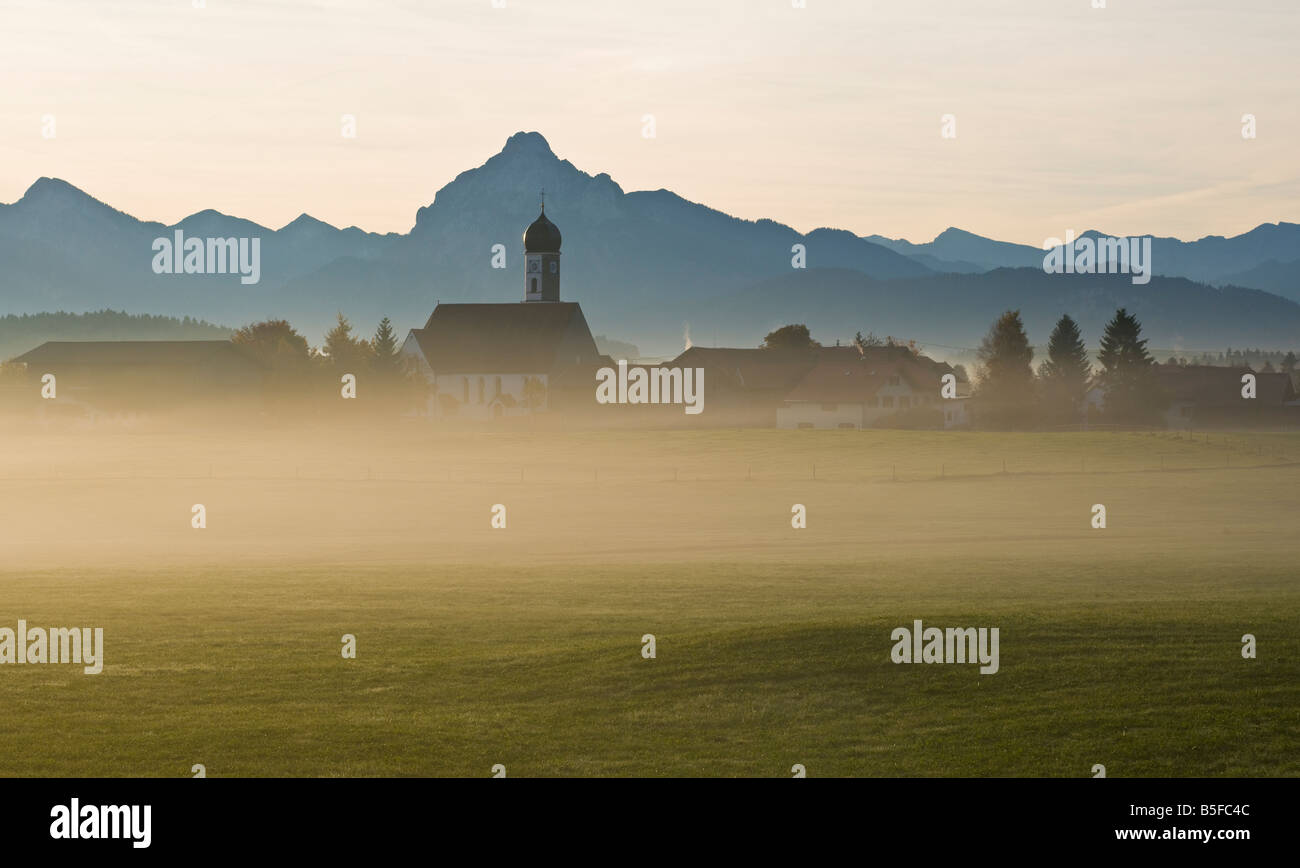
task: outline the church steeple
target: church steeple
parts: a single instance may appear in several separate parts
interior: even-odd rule
[[[560,275],[559,262],[562,237],[558,227],[546,217],[543,190],[540,216],[529,226],[524,235],[525,255],[525,302],[560,301]]]

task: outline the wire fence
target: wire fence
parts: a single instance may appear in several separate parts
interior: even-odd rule
[[[571,485],[613,486],[637,484],[710,483],[777,483],[808,482],[852,484],[1046,476],[1095,476],[1121,474],[1241,472],[1300,467],[1300,462],[1279,454],[1225,452],[1219,461],[1173,454],[1109,460],[1083,456],[1074,461],[1025,460],[1016,456],[986,461],[961,460],[922,465],[912,461],[853,467],[813,462],[803,466],[640,466],[631,468],[613,465],[572,468],[533,465],[492,467],[473,465],[426,469],[418,475],[370,466],[332,467],[327,471],[305,466],[258,472],[229,467],[187,468],[168,473],[151,472],[14,472],[0,475],[4,483],[132,483],[207,480],[226,483],[310,484],[459,486],[476,485],[558,486]]]

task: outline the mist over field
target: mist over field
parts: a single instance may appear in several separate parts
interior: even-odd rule
[[[517,774],[782,775],[796,761],[821,774],[1083,776],[1099,761],[1114,775],[1296,775],[1300,712],[1296,508],[1300,436],[1264,433],[1022,433],[881,431],[613,431],[524,428],[496,433],[415,425],[203,423],[162,418],[130,431],[8,423],[0,432],[0,573],[6,617],[43,625],[93,625],[105,628],[104,673],[86,677],[77,666],[9,666],[0,685],[0,775],[174,775],[204,762],[212,775],[483,775],[498,761]],[[981,676],[975,667],[893,664],[891,630],[913,624],[1000,627],[1001,671]],[[1243,660],[1241,637],[1258,636],[1260,659]],[[356,659],[340,657],[343,634],[356,637]],[[1093,505],[1106,505],[1107,527],[1092,527]],[[806,528],[791,527],[795,504],[806,508]],[[654,659],[641,656],[646,633],[658,642]],[[206,527],[192,527],[194,505],[204,506]]]

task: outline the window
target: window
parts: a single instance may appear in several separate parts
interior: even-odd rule
[[[882,407],[889,408],[894,406],[894,398],[891,396],[885,396],[880,399]]]
[[[477,399],[480,404],[484,403],[485,393],[485,386],[484,379],[479,376],[477,383]]]
[[[530,294],[536,294],[538,290],[538,281],[535,277],[530,279]]]
[[[551,274],[558,274],[558,261],[551,261],[549,270]]]
[[[892,386],[899,386],[901,383],[901,379],[899,375],[890,375],[888,383]]]
[[[502,378],[498,375],[495,379],[495,389],[494,398],[502,394]]]

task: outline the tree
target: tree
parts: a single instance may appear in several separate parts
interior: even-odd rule
[[[1091,370],[1088,354],[1077,324],[1069,315],[1063,315],[1058,321],[1049,339],[1048,358],[1040,365],[1039,374],[1046,408],[1049,415],[1064,424],[1075,422],[1085,401]]]
[[[531,410],[544,407],[547,401],[547,385],[539,378],[530,376],[525,379],[523,386],[523,401],[526,407]]]
[[[392,376],[402,370],[398,354],[397,337],[389,318],[385,316],[381,321],[370,343],[371,351],[371,366],[379,374]]]
[[[245,326],[236,331],[231,339],[234,344],[273,370],[302,370],[306,368],[310,359],[310,351],[306,338],[299,334],[284,320],[267,320]]]
[[[790,324],[782,327],[767,334],[761,346],[764,349],[791,350],[805,350],[820,347],[820,343],[812,339],[808,327],[802,324]]]
[[[982,420],[995,427],[1013,427],[1029,424],[1033,414],[1034,378],[1032,367],[1033,350],[1029,343],[1019,311],[1005,311],[994,323],[979,347],[980,380],[977,392],[979,399],[979,410]]]
[[[854,344],[861,349],[871,347],[884,346],[884,341],[869,330],[865,337],[862,332],[858,331],[855,336]]]
[[[1150,424],[1156,421],[1165,408],[1155,374],[1153,361],[1146,349],[1147,341],[1141,337],[1141,323],[1121,307],[1106,326],[1101,343],[1099,358],[1103,368],[1098,379],[1105,390],[1104,414],[1115,421],[1132,424]]]
[[[1296,370],[1297,364],[1297,357],[1294,351],[1288,351],[1281,363],[1281,371],[1290,374]]]
[[[352,336],[352,326],[340,311],[337,316],[337,323],[326,335],[322,350],[332,365],[341,370],[356,373],[352,369],[359,367],[367,361],[371,353],[369,343],[363,339]]]

